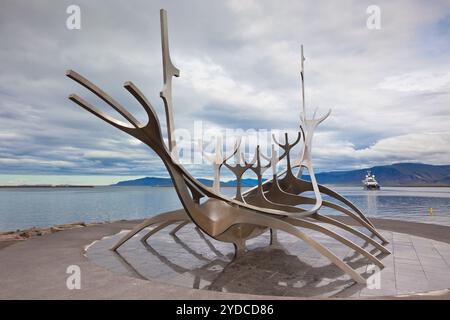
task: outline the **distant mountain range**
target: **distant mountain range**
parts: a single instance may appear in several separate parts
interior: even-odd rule
[[[168,187],[173,185],[171,178],[146,177],[144,177],[146,178],[142,178],[134,180],[128,180],[119,182],[112,186],[149,186]],[[257,184],[257,179],[241,179],[241,185],[244,186],[249,187],[253,186]],[[236,186],[236,180],[230,180],[232,181],[221,182],[221,186],[226,187],[231,187]],[[201,178],[197,180],[207,186],[212,186],[214,180],[205,179]]]
[[[349,185],[361,185],[367,171],[369,170],[375,175],[377,180],[381,186],[450,186],[450,165],[432,165],[417,163],[398,163],[396,164],[381,166],[376,166],[371,168],[358,170],[345,171],[327,172],[316,174],[317,181],[322,184]]]
[[[382,166],[376,166],[371,168],[347,171],[322,172],[315,175],[319,183],[324,184],[352,186],[362,185],[362,180],[369,169],[375,175],[377,180],[381,186],[450,186],[450,165],[432,165],[417,163],[399,163],[395,164]],[[147,177],[141,179],[122,181],[113,186],[172,186],[172,182],[170,178],[166,178]],[[242,179],[242,186],[253,186],[257,184],[257,179]],[[220,184],[225,187],[231,187],[236,185],[236,180],[226,181]],[[204,184],[210,186],[212,185],[212,180],[206,179],[198,179]],[[303,176],[303,178],[308,180],[309,176]]]

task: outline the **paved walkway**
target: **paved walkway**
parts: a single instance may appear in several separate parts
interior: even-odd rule
[[[137,222],[118,222],[68,230],[57,233],[35,238],[0,249],[0,299],[7,299],[153,299],[231,299],[278,298],[274,296],[263,296],[249,295],[242,293],[227,293],[212,291],[191,289],[170,284],[136,278],[111,272],[97,265],[84,256],[84,247],[88,244],[105,236],[113,235],[124,229],[129,229]],[[375,224],[383,229],[410,233],[418,237],[432,237],[437,241],[450,243],[450,228],[446,227],[388,220],[374,219]],[[66,282],[68,275],[65,271],[69,265],[80,265],[82,275],[81,290],[67,290]],[[399,246],[402,241],[415,245],[415,237],[406,236],[409,240],[399,239]],[[404,256],[406,260],[405,265],[414,265],[408,262],[412,257]],[[437,297],[448,298],[448,294],[439,294]],[[442,256],[443,260],[448,262],[447,257]],[[421,254],[425,259],[432,258]],[[417,254],[417,259],[421,262],[421,258]]]

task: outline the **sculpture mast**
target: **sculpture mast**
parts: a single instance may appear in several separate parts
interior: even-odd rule
[[[302,113],[301,118],[303,125],[305,122],[306,118],[305,99],[304,80],[304,64],[305,58],[303,52],[303,45],[301,45],[301,80],[302,98]]]
[[[302,104],[302,108],[300,116],[300,128],[302,131],[304,135],[305,133],[306,121],[306,115],[305,98],[304,77],[304,63],[305,59],[303,51],[303,44],[301,44],[301,59],[300,68],[301,82]],[[302,166],[300,165],[297,171],[297,176],[299,179],[302,175]],[[298,165],[301,164],[304,154],[300,154],[300,156],[298,160]],[[303,152],[306,150],[304,150],[306,146],[304,146],[302,150]]]
[[[179,77],[180,71],[173,64],[170,57],[168,38],[167,15],[166,10],[162,9],[160,11],[161,35],[163,70],[163,88],[159,95],[163,99],[165,108],[169,150],[174,160],[178,163],[178,155],[176,145],[176,140],[174,134],[173,106],[172,99],[172,76]]]

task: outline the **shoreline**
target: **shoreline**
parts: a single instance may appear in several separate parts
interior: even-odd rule
[[[78,228],[109,224],[113,224],[119,222],[129,223],[137,220],[123,219],[119,219],[117,220],[112,220],[89,222],[80,221],[62,224],[56,224],[48,226],[38,227],[34,226],[29,228],[3,231],[0,230],[0,249],[4,248],[10,245],[27,240],[31,238],[38,237],[63,231]],[[413,232],[412,234],[420,235],[423,233],[418,232],[416,225],[428,225],[437,228],[450,228],[450,226],[434,223],[429,223],[399,219],[369,217],[371,221],[374,220],[379,222],[381,228],[386,228],[389,230],[393,227],[392,231],[396,231],[406,233]],[[345,216],[333,215],[326,215],[350,225],[357,226],[353,219]],[[426,237],[434,239],[433,233],[428,233]],[[411,229],[403,227],[404,224],[415,227]],[[449,237],[445,242],[450,243],[450,232],[448,232]],[[437,239],[441,239],[440,235]]]
[[[65,188],[93,188],[96,186],[92,185],[0,185],[0,188],[46,188],[50,189]]]
[[[58,189],[82,188],[113,187],[127,187],[164,188],[173,188],[173,185],[0,185],[0,189],[30,189],[35,188]],[[372,191],[380,191],[384,188],[450,188],[450,185],[430,185],[428,184],[424,185],[417,184],[413,185],[382,185],[380,189]],[[349,184],[324,184],[325,186],[336,187],[349,187],[356,188],[360,187],[365,190],[363,185]],[[236,185],[221,185],[221,188],[236,188]],[[250,185],[252,186],[245,185],[244,188],[251,188],[257,185]]]
[[[0,250],[16,243],[24,241],[34,237],[40,237],[47,234],[51,234],[59,232],[76,228],[81,228],[89,226],[100,225],[104,224],[111,223],[111,221],[96,222],[88,223],[82,222],[76,222],[64,224],[57,224],[47,227],[33,227],[24,229],[20,229],[8,231],[0,231]]]

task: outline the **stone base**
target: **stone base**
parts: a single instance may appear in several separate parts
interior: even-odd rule
[[[108,237],[94,243],[87,251],[87,256],[92,262],[113,272],[142,279],[146,279],[189,288],[224,292],[279,296],[326,298],[333,297],[351,297],[408,295],[418,293],[445,289],[450,287],[450,244],[429,239],[391,231],[381,230],[382,234],[390,241],[388,248],[393,254],[383,255],[369,244],[350,234],[344,235],[378,257],[386,267],[380,270],[367,259],[333,239],[320,233],[301,229],[307,234],[323,244],[361,274],[368,280],[369,286],[357,284],[327,259],[309,247],[302,241],[286,233],[278,232],[278,244],[271,246],[269,232],[247,243],[249,251],[243,256],[233,261],[233,245],[214,240],[200,232],[192,223],[179,230],[176,237],[169,234],[173,226],[160,231],[144,242],[139,241],[151,228],[144,230],[121,247],[118,253],[108,250],[123,234]]]

